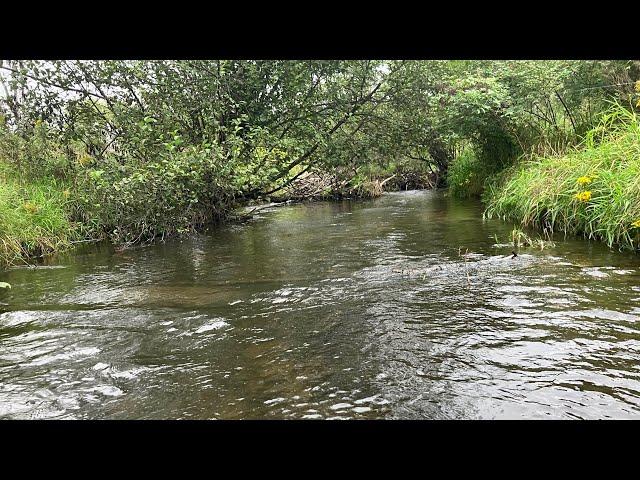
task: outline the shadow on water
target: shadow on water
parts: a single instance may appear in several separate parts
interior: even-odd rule
[[[557,239],[555,248],[522,249],[516,259],[509,258],[511,248],[496,245],[495,236],[506,242],[513,225],[482,219],[482,207],[478,202],[454,200],[434,191],[391,193],[373,201],[300,204],[266,210],[247,224],[226,226],[196,238],[120,252],[105,245],[60,256],[40,268],[13,268],[2,275],[14,288],[0,295],[0,418],[637,418],[640,411],[639,261],[634,255],[615,252],[580,239]]]

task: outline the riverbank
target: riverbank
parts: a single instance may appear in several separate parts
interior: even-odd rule
[[[81,230],[70,219],[66,209],[68,190],[52,182],[41,181],[36,183],[21,184],[10,178],[0,175],[0,246],[0,267],[20,263],[58,251],[69,248],[74,240],[79,239]]]
[[[109,238],[118,248],[145,242],[193,233],[207,228],[217,222],[243,221],[259,210],[267,207],[295,202],[348,198],[357,199],[378,197],[386,191],[399,191],[410,187],[430,188],[430,176],[420,172],[396,172],[385,178],[340,179],[332,174],[304,176],[289,188],[283,189],[272,195],[261,197],[257,200],[240,200],[228,205],[215,215],[201,215],[193,221],[185,221],[182,228],[167,228],[164,224],[171,225],[174,217],[184,216],[178,209],[155,216],[155,223],[145,226],[158,232],[154,237],[141,237],[136,241],[118,238],[118,221],[112,214],[117,211],[94,196],[94,191],[80,191],[50,178],[21,178],[8,163],[0,162],[0,268],[32,263],[45,256],[70,249],[77,243],[99,242]],[[167,197],[175,185],[167,184],[167,193],[159,192],[159,197]],[[126,212],[119,212],[123,217]]]
[[[522,225],[541,228],[550,233],[555,232],[582,235],[587,238],[603,241],[610,247],[638,250],[640,243],[640,124],[637,114],[624,109],[617,109],[605,116],[598,127],[588,132],[581,144],[563,154],[555,156],[534,156],[506,170],[496,179],[487,182],[483,198],[487,206],[485,216],[515,221]]]

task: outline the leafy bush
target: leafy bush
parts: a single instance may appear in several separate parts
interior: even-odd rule
[[[447,183],[451,193],[455,196],[462,198],[475,196],[479,196],[482,192],[486,181],[488,177],[489,167],[477,157],[475,152],[472,147],[467,146],[454,160],[449,167],[447,174]]]
[[[69,177],[74,170],[77,153],[79,149],[76,145],[70,144],[63,146],[52,130],[44,122],[37,121],[28,135],[24,136],[9,132],[4,126],[0,125],[0,159],[4,165],[5,172],[11,170],[17,176],[24,178],[32,178],[53,177],[62,178]]]
[[[83,224],[91,225],[96,235],[107,233],[115,243],[132,243],[154,239],[158,235],[164,236],[192,231],[199,226],[223,216],[229,207],[235,189],[229,183],[233,181],[219,149],[208,148],[188,148],[180,152],[166,154],[158,160],[150,163],[121,165],[115,160],[101,164],[99,169],[89,169],[81,180]]]

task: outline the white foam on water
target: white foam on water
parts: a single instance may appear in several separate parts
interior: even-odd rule
[[[84,395],[84,400],[90,403],[94,404],[99,402],[100,400],[99,398],[94,395],[90,394]]]
[[[228,325],[228,323],[223,320],[217,320],[205,324],[198,328],[195,332],[197,334],[202,333],[213,330],[216,330]]]
[[[120,396],[124,394],[122,390],[117,387],[108,385],[95,387],[91,390],[97,392],[98,392],[106,396]]]
[[[626,275],[635,273],[633,270],[617,269],[611,271],[614,273],[620,275]]]
[[[78,400],[75,397],[71,396],[63,396],[59,398],[58,397],[57,402],[60,407],[64,409],[79,409],[80,407]]]
[[[592,268],[585,268],[581,271],[586,274],[596,278],[605,278],[610,276],[606,273],[601,271],[596,267]]]
[[[130,380],[138,378],[139,374],[148,370],[147,368],[142,367],[136,368],[119,372],[109,373],[110,377],[121,379],[119,378]]]
[[[7,326],[15,326],[20,324],[29,322],[35,320],[36,317],[32,314],[20,311],[13,311],[0,314],[0,323]]]
[[[354,407],[353,410],[354,412],[359,413],[363,413],[368,412],[372,410],[370,407]]]
[[[375,396],[368,397],[361,399],[355,401],[354,403],[358,405],[360,405],[366,403],[371,403],[375,401],[378,397],[378,395],[373,395]]]
[[[88,356],[92,356],[98,354],[101,350],[95,347],[88,347],[84,348],[81,348],[64,353],[62,353],[50,356],[45,356],[37,360],[33,361],[28,365],[32,366],[39,366],[43,365],[60,360],[69,360],[77,357]]]

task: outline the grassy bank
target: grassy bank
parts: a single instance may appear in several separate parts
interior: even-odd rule
[[[70,222],[65,207],[67,200],[67,190],[53,182],[41,181],[37,183],[22,184],[0,173],[0,266],[22,263],[29,257],[36,257],[69,247],[78,234],[77,227]]]
[[[524,226],[536,226],[551,232],[563,232],[567,234],[581,234],[588,238],[602,240],[612,247],[638,249],[640,245],[640,124],[637,114],[620,107],[603,116],[602,124],[589,132],[581,144],[558,156],[533,156],[504,171],[497,182],[488,185],[483,197],[487,205],[486,215],[519,222]]]

